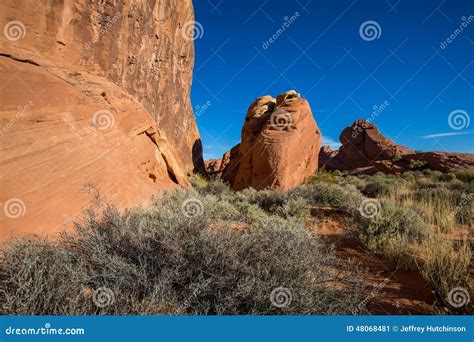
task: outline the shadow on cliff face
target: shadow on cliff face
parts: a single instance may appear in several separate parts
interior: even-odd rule
[[[192,170],[195,172],[200,172],[204,173],[205,172],[205,168],[204,163],[202,151],[203,153],[203,151],[201,139],[196,139],[193,145],[192,150],[192,157],[194,169]]]

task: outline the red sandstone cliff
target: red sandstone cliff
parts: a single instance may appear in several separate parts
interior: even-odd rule
[[[0,40],[0,173],[0,227],[0,239],[24,233],[54,233],[61,230],[88,205],[91,196],[84,191],[85,184],[94,184],[105,197],[111,198],[121,207],[136,205],[161,189],[189,185],[184,175],[195,167],[203,167],[201,145],[189,98],[194,58],[193,42],[186,29],[193,20],[192,0],[168,0],[137,2],[129,0],[119,2],[57,1],[5,0],[0,5],[0,18],[5,31]]]

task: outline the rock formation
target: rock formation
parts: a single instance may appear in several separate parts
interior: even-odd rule
[[[238,149],[240,144],[236,146],[230,151],[225,152],[222,158],[218,159],[214,159],[206,160],[205,163],[205,169],[208,174],[213,175],[217,175],[219,179],[219,177],[221,177],[224,170],[230,161],[232,155],[236,156],[236,153],[238,153]],[[234,154],[232,152],[233,150]]]
[[[333,151],[331,147],[329,146],[322,146],[319,153],[319,168],[323,168],[329,170],[340,170],[344,168],[341,160],[337,158],[338,151]]]
[[[404,146],[397,144],[391,140],[383,136],[378,128],[370,122],[363,120],[357,120],[350,126],[345,128],[340,136],[340,141],[342,145],[337,151],[333,151],[327,146],[323,146],[320,151],[319,158],[319,167],[329,170],[349,170],[353,174],[373,174],[377,172],[382,172],[395,174],[399,174],[409,170],[420,168],[427,168],[444,172],[458,168],[474,168],[474,155],[463,153],[429,152],[416,152]]]
[[[252,103],[247,112],[242,130],[241,143],[225,154],[218,171],[222,173],[222,179],[230,184],[234,190],[240,190],[247,187],[252,187],[256,189],[271,188],[289,189],[302,183],[308,177],[316,172],[318,165],[318,152],[321,144],[322,136],[314,119],[308,102],[293,90],[280,95],[276,99],[270,96],[264,96],[257,99]]]
[[[338,157],[343,163],[345,168],[355,168],[371,166],[373,162],[380,160],[391,160],[399,158],[407,154],[414,153],[414,151],[408,148],[398,144],[383,136],[376,126],[367,121],[361,120],[357,120],[350,126],[345,128],[340,135],[340,141],[342,145],[338,151]]]
[[[161,189],[188,185],[185,175],[195,167],[202,168],[201,145],[189,98],[194,56],[192,37],[193,11],[191,0],[167,0],[138,2],[127,0],[118,2],[58,1],[45,3],[28,0],[5,0],[0,5],[0,19],[5,26],[0,41],[0,80],[2,87],[0,98],[0,203],[2,207],[0,218],[0,240],[23,233],[54,233],[63,229],[91,202],[91,196],[84,190],[84,186],[93,184],[101,193],[121,207],[136,205]]]

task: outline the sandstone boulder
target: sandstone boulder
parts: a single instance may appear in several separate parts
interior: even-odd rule
[[[289,91],[274,98],[270,96],[264,96],[257,99],[251,104],[247,112],[242,130],[241,142],[223,157],[229,160],[222,171],[222,179],[230,184],[233,189],[238,190],[248,187],[252,187],[256,189],[271,188],[289,189],[303,183],[305,179],[315,173],[318,167],[318,155],[322,139],[319,129],[314,119],[308,102],[294,91]]]
[[[91,203],[91,197],[84,188],[93,184],[105,198],[110,199],[122,208],[146,201],[161,189],[189,185],[185,175],[195,167],[203,167],[200,141],[189,98],[194,56],[193,42],[183,28],[193,24],[193,10],[191,0],[171,0],[138,2],[127,0],[118,2],[56,1],[45,3],[28,0],[5,0],[0,3],[0,16],[4,31],[0,38],[0,81],[2,85],[0,96],[0,203],[0,240],[26,233],[52,234],[71,226],[71,222]]]
[[[364,120],[357,120],[350,126],[345,128],[340,135],[340,141],[342,145],[339,149],[337,154],[339,159],[346,169],[351,169],[370,166],[376,161],[381,160],[390,160],[397,159],[407,154],[416,152],[404,146],[397,144],[383,135],[376,126],[369,122]]]

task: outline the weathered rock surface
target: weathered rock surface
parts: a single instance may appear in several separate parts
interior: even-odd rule
[[[248,109],[242,130],[241,143],[225,154],[221,163],[220,170],[223,180],[229,183],[234,190],[252,187],[256,189],[273,188],[289,189],[302,183],[308,177],[315,173],[318,167],[318,155],[322,137],[307,101],[294,91],[290,91],[280,95],[276,99],[270,96],[264,96],[255,100]]]
[[[404,146],[397,144],[391,140],[382,135],[378,128],[369,122],[364,120],[357,120],[350,126],[345,128],[340,135],[340,141],[342,145],[339,149],[337,154],[346,169],[348,169],[371,166],[373,162],[380,160],[391,160],[416,152]]]
[[[331,147],[329,146],[322,146],[319,153],[319,168],[323,168],[329,170],[339,170],[343,169],[343,165],[340,159],[337,158],[338,151],[333,151]]]
[[[105,198],[111,199],[121,207],[134,205],[146,200],[160,189],[187,186],[186,173],[195,167],[203,167],[200,141],[189,98],[194,56],[193,42],[182,29],[193,20],[192,0],[165,0],[137,3],[127,0],[119,2],[59,1],[45,3],[28,0],[5,0],[0,5],[0,19],[5,24],[4,33],[0,38],[0,80],[2,87],[0,94],[0,203],[3,209],[0,216],[0,239],[26,233],[54,233],[63,229],[91,202],[91,196],[83,189],[88,183],[96,186]]]
[[[216,175],[218,178],[221,177],[224,170],[229,163],[233,154],[234,157],[238,156],[235,154],[238,153],[238,149],[240,144],[239,144],[229,151],[225,152],[222,158],[206,160],[205,163],[205,169],[208,174],[212,175]]]
[[[319,167],[331,170],[348,170],[353,174],[373,174],[377,172],[382,172],[395,174],[399,174],[415,168],[427,168],[444,172],[458,168],[474,168],[474,155],[463,153],[431,152],[416,152],[404,146],[397,144],[391,140],[383,136],[376,126],[364,120],[356,120],[354,124],[344,129],[340,136],[340,141],[342,145],[337,151],[333,151],[327,146],[323,146],[320,151]]]

